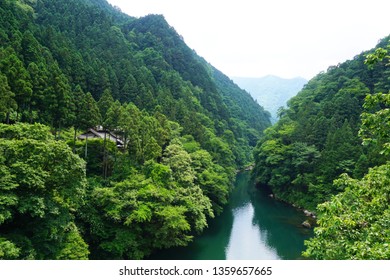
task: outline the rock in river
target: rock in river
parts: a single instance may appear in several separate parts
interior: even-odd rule
[[[311,225],[309,221],[307,220],[305,220],[302,224],[303,227],[307,228],[311,228]]]

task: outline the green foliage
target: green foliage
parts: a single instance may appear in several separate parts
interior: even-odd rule
[[[22,61],[18,57],[14,50],[10,47],[4,49],[0,49],[0,71],[6,76],[10,90],[14,95],[15,100],[18,105],[18,113],[23,113],[23,110],[26,110],[31,98],[32,92],[32,86],[30,80],[29,74],[24,66]]]
[[[104,90],[103,94],[99,100],[97,105],[98,105],[102,118],[103,123],[107,118],[107,113],[109,109],[110,109],[114,102],[112,95],[108,89],[107,89],[105,90]]]
[[[20,253],[20,249],[15,246],[15,244],[3,238],[0,238],[0,260],[8,259],[16,259],[19,257]]]
[[[390,94],[379,93],[374,95],[367,95],[365,102],[364,107],[366,111],[362,113],[362,123],[361,128],[359,132],[362,138],[365,145],[370,145],[379,146],[382,154],[388,155],[390,151],[389,147],[390,137],[389,133],[390,129]]]
[[[86,161],[86,171],[88,176],[101,176],[103,171],[104,166],[106,166],[107,172],[109,174],[113,173],[113,167],[118,156],[118,151],[116,146],[114,142],[107,140],[105,144],[103,139],[89,139],[87,144],[86,141],[76,141],[75,146],[75,153],[77,154]],[[71,146],[75,145],[72,142]],[[87,153],[85,152],[87,148]],[[88,155],[85,157],[86,153]]]
[[[333,181],[344,173],[360,178],[368,172],[368,168],[385,163],[385,159],[375,143],[384,143],[388,129],[384,123],[382,132],[378,130],[369,130],[382,122],[387,122],[385,117],[380,119],[376,116],[387,114],[386,97],[379,95],[369,95],[375,90],[389,88],[387,64],[380,62],[369,69],[365,64],[371,61],[382,60],[388,47],[382,47],[386,40],[385,38],[378,46],[383,48],[382,56],[375,51],[360,54],[350,61],[329,68],[327,72],[319,74],[305,85],[301,92],[288,102],[288,108],[282,111],[280,120],[271,128],[266,130],[265,135],[258,143],[254,153],[256,165],[253,171],[258,183],[270,186],[275,193],[280,198],[300,206],[314,210],[318,204],[328,200],[334,195],[344,190],[341,185],[333,185]],[[376,145],[362,145],[359,136],[359,128],[365,144],[371,142]],[[365,110],[363,114],[363,102]]]
[[[214,211],[218,214],[222,212],[223,206],[227,203],[230,187],[229,178],[226,172],[223,167],[214,163],[211,155],[206,151],[200,149],[190,153],[192,167],[195,172],[194,184],[199,185],[205,195],[210,198],[213,206]]]
[[[84,260],[88,259],[89,253],[88,246],[83,239],[74,223],[70,223],[66,229],[65,227],[65,232],[66,232],[64,241],[60,250],[56,255],[56,259],[61,260]]]
[[[160,163],[153,158],[147,160],[144,164],[134,161],[130,142],[129,149],[122,153],[116,153],[111,177],[105,182],[97,180],[91,180],[86,204],[80,214],[81,226],[86,234],[87,243],[91,245],[92,258],[111,258],[115,259],[128,258],[143,258],[156,249],[167,248],[174,246],[183,246],[192,240],[193,234],[202,232],[207,225],[207,217],[214,217],[214,213],[220,213],[222,207],[227,201],[230,184],[229,175],[222,167],[214,163],[212,156],[190,137],[185,137],[186,141],[192,141],[191,153],[187,152],[178,138],[174,138],[168,146],[164,140],[162,148],[155,142],[156,146],[163,150]],[[148,133],[152,135],[157,132],[163,135],[170,135],[169,131],[165,131],[154,118],[138,111],[138,114],[130,114],[137,117],[139,123],[152,121],[157,126],[150,126]],[[133,105],[129,105],[135,113],[138,109]],[[104,140],[92,141],[102,144]],[[163,116],[157,114],[161,121]],[[92,162],[89,158],[87,166],[88,171],[88,164]],[[92,158],[95,152],[90,152]],[[165,126],[167,130],[172,126]],[[155,139],[166,139],[160,137]]]
[[[319,227],[315,229],[315,237],[305,243],[308,247],[304,255],[311,258],[320,259],[389,259],[390,255],[389,243],[390,239],[389,222],[390,172],[390,162],[373,168],[360,180],[353,179],[344,174],[334,182],[335,186],[345,191],[335,196],[329,201],[317,206],[320,214]],[[390,94],[379,93],[374,95],[367,95],[363,108],[367,111],[362,114],[362,123],[359,133],[366,145],[377,147],[383,154],[388,155],[390,138],[388,134],[389,118],[388,108]],[[363,165],[367,158],[361,156],[360,161]],[[373,59],[371,56],[366,59]]]
[[[30,124],[20,123],[16,125],[10,125],[0,124],[0,137],[6,139],[15,139],[19,140],[26,139],[32,139],[40,141],[44,141],[53,140],[54,138],[50,132],[50,128],[44,125],[36,123],[37,124]]]
[[[144,175],[135,173],[126,180],[109,187],[95,185],[91,190],[90,200],[81,215],[89,228],[89,237],[97,247],[92,249],[95,258],[107,257],[116,259],[121,258],[139,259],[150,253],[154,249],[185,245],[192,239],[191,230],[201,231],[206,226],[206,216],[212,216],[211,205],[208,198],[201,193],[200,189],[193,186],[191,189],[186,189],[174,182],[168,167],[158,164],[151,164],[148,168],[152,178],[148,179]]]
[[[318,222],[319,226],[315,230],[315,238],[306,241],[307,249],[304,254],[306,257],[318,259],[390,259],[390,253],[389,245],[390,239],[390,210],[388,202],[390,195],[390,165],[388,164],[371,169],[367,175],[361,180],[352,179],[345,174],[335,181],[335,185],[346,190],[334,197],[329,201],[319,205],[318,210],[321,216]]]
[[[65,143],[53,140],[51,133],[41,125],[30,125],[23,125],[1,126],[0,157],[1,166],[0,171],[1,176],[0,185],[0,211],[1,247],[10,249],[9,253],[3,254],[3,258],[27,258],[52,259],[62,256],[61,247],[74,246],[67,249],[68,253],[73,252],[79,257],[84,258],[88,257],[88,249],[79,250],[84,243],[81,237],[76,240],[67,235],[66,230],[72,222],[76,210],[82,205],[85,192],[85,164],[81,159],[74,155]],[[33,132],[39,132],[35,136]],[[76,232],[75,225],[73,231]],[[73,257],[68,254],[69,258]]]
[[[162,161],[165,165],[169,166],[172,171],[172,174],[176,181],[177,181],[184,186],[190,187],[193,186],[194,181],[195,177],[195,173],[191,165],[192,161],[190,156],[184,149],[179,141],[174,141],[165,149],[164,154]]]
[[[207,226],[207,220],[223,210],[236,169],[253,161],[251,150],[269,123],[269,114],[245,92],[192,51],[162,16],[152,15],[137,19],[119,12],[104,0],[51,0],[33,1],[0,1],[0,122],[13,125],[0,125],[0,176],[0,258],[16,259],[86,259],[90,249],[92,258],[143,258],[155,249],[186,245]],[[111,138],[77,141],[77,133],[101,125],[120,138],[123,145],[118,148]],[[85,191],[85,171],[90,183]],[[60,139],[66,140],[73,149],[73,154],[68,147]]]
[[[84,93],[80,86],[77,86],[74,93],[75,107],[75,115],[74,126],[75,130],[80,129],[85,130],[91,127],[94,127],[101,123],[101,117],[99,109],[97,103],[89,92],[88,93]]]
[[[366,56],[366,58],[365,62],[371,69],[377,64],[382,61],[386,58],[388,59],[390,57],[387,55],[389,50],[379,47],[375,49],[374,53],[371,53]]]
[[[221,140],[226,130],[234,132],[233,141],[226,143],[233,154],[228,164],[243,166],[252,161],[251,152],[263,129],[269,125],[269,115],[245,92],[240,89],[223,74],[208,64],[187,47],[181,37],[170,27],[162,16],[151,15],[137,20],[119,13],[104,1],[56,1],[19,2],[15,5],[8,1],[2,4],[0,30],[4,30],[4,43],[0,52],[0,65],[1,73],[7,81],[1,91],[4,96],[2,102],[8,106],[0,105],[0,115],[4,122],[19,120],[30,122],[39,122],[49,125],[60,133],[62,129],[72,126],[76,129],[97,124],[99,116],[90,97],[88,102],[84,100],[84,93],[90,92],[98,103],[103,123],[116,127],[115,122],[119,112],[112,112],[107,124],[106,115],[115,100],[134,104],[141,110],[145,109],[152,115],[156,107],[172,121],[180,123],[186,134],[191,134],[202,147],[211,152],[206,131],[210,131]],[[30,7],[34,12],[34,20],[26,9],[21,7]],[[158,152],[154,151],[146,157],[158,157]],[[156,149],[154,141],[148,144],[151,149]],[[146,161],[141,157],[137,161]],[[159,140],[155,139],[160,146]]]
[[[17,109],[17,104],[15,100],[13,99],[15,95],[14,94],[11,90],[8,84],[7,77],[3,75],[0,72],[0,120],[5,120],[5,122],[9,123],[10,114],[15,110]]]

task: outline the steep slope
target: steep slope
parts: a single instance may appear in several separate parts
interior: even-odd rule
[[[343,190],[340,186],[331,184],[340,174],[346,173],[355,178],[360,178],[367,172],[369,167],[380,165],[385,161],[385,157],[379,153],[378,149],[375,145],[367,146],[361,146],[362,141],[358,136],[365,97],[370,93],[386,92],[390,89],[388,64],[381,62],[371,68],[364,64],[366,56],[370,51],[356,56],[354,59],[329,68],[327,72],[319,74],[307,83],[303,89],[293,98],[288,103],[288,108],[282,112],[282,117],[274,126],[268,129],[264,137],[258,144],[255,152],[256,164],[255,173],[259,183],[271,186],[275,193],[282,198],[298,205],[314,209],[317,204],[327,200],[333,195]],[[376,46],[388,49],[387,44],[390,38],[385,38]]]
[[[245,96],[246,92],[235,89],[236,93],[229,93],[228,87],[234,87],[230,80],[226,83],[216,83],[207,63],[195,54],[184,42],[174,29],[170,27],[162,16],[152,15],[137,19],[122,14],[102,0],[75,0],[67,1],[56,0],[52,1],[5,1],[20,3],[29,8],[25,19],[19,22],[12,34],[17,34],[25,44],[34,44],[27,55],[26,49],[15,50],[23,62],[26,69],[30,62],[47,64],[39,54],[46,51],[51,56],[52,64],[58,64],[59,70],[64,73],[71,90],[79,85],[84,92],[90,92],[97,101],[106,89],[110,91],[113,97],[121,102],[133,102],[137,107],[152,112],[158,104],[162,113],[183,125],[184,129],[205,147],[208,130],[220,137],[227,131],[233,132],[235,140],[240,139],[245,141],[244,146],[249,147],[249,137],[253,146],[253,137],[259,137],[264,129],[269,125],[268,117],[264,110],[253,102],[240,102],[234,95]],[[30,100],[30,104],[24,104],[18,107],[18,116],[25,121],[33,114],[36,120],[58,127],[68,125],[53,122],[43,108],[38,108],[37,100]],[[231,107],[237,106],[238,110],[246,111],[248,105],[254,108],[250,117],[232,113]],[[239,163],[251,161],[250,157],[244,154],[237,154],[233,156]],[[31,26],[28,30],[22,30],[22,25]],[[4,48],[11,43],[10,39],[4,43]]]
[[[252,95],[255,100],[271,113],[273,123],[275,123],[278,118],[277,115],[278,110],[281,106],[286,107],[287,101],[298,93],[308,81],[303,78],[298,78],[286,79],[275,76],[270,75],[265,77],[257,78],[233,77],[233,81]]]
[[[344,174],[334,181],[334,186],[345,191],[334,196],[328,201],[317,206],[319,216],[317,229],[315,231],[315,237],[305,242],[307,249],[303,254],[307,257],[317,259],[351,259],[388,260],[390,256],[390,249],[388,245],[390,241],[390,225],[389,221],[390,208],[389,203],[390,187],[390,163],[388,159],[390,144],[389,119],[390,93],[379,93],[367,95],[363,106],[365,111],[361,115],[362,123],[359,132],[364,144],[379,150],[381,155],[386,155],[383,159],[388,161],[372,168],[360,179],[353,179],[348,174]],[[381,62],[385,62],[382,66],[388,67],[390,59],[388,48],[380,47],[368,55],[365,63],[371,67]],[[388,78],[388,71],[383,72]]]
[[[0,259],[140,259],[157,249],[188,245],[195,234],[200,234],[207,225],[208,220],[222,211],[234,179],[236,169],[252,161],[252,148],[270,122],[268,114],[243,91],[193,52],[162,16],[151,15],[138,19],[125,15],[102,0],[5,0],[0,2],[0,119],[1,154],[0,159],[0,192],[3,200],[0,209]],[[78,140],[77,135],[101,124],[110,131],[93,132],[97,139]],[[121,140],[115,144],[111,135]]]

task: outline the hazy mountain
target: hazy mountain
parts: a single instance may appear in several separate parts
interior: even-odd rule
[[[299,77],[290,79],[286,79],[271,75],[270,75],[259,78],[233,77],[233,81],[241,87],[250,93],[254,99],[268,111],[270,112],[272,117],[272,121],[275,122],[277,118],[277,110],[282,106],[286,107],[286,103],[289,99],[297,94],[308,81],[303,78]]]
[[[220,213],[227,201],[237,170],[253,162],[252,150],[270,123],[269,114],[252,97],[193,51],[161,14],[135,18],[122,13],[103,0],[0,0],[0,259],[142,259],[157,249],[186,245],[207,226],[208,220]],[[101,124],[122,140],[123,145],[119,150],[113,142],[98,138],[85,141],[77,139],[80,134]]]

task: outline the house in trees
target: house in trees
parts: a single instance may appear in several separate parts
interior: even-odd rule
[[[120,137],[111,132],[107,130],[105,130],[100,126],[95,129],[91,128],[89,130],[82,134],[77,137],[81,140],[98,138],[103,139],[107,138],[106,139],[116,143],[117,148],[123,148],[124,146],[124,141],[120,139]]]

